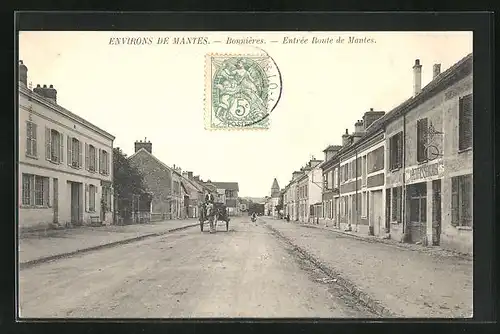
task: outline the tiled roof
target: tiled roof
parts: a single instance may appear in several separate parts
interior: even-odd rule
[[[219,189],[234,190],[239,191],[239,187],[238,182],[212,182],[212,184],[216,186]]]

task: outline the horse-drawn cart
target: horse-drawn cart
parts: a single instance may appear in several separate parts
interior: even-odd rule
[[[219,222],[225,223],[226,227],[226,231],[228,231],[230,219],[227,210],[226,206],[222,203],[215,203],[211,204],[204,204],[200,211],[200,229],[202,233],[204,229],[204,224],[208,221],[210,225],[210,232],[217,232],[217,227]]]

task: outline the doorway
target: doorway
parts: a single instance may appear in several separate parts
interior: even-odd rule
[[[56,225],[59,221],[58,216],[58,180],[59,179],[55,178],[53,180],[53,221]]]
[[[371,191],[371,200],[369,200],[370,204],[369,206],[371,210],[371,215],[370,220],[373,227],[374,235],[379,236],[383,230],[385,230],[385,223],[382,219],[382,215],[383,209],[382,202],[383,194],[382,190]]]
[[[426,236],[427,196],[427,190],[426,183],[420,183],[408,186],[407,190],[408,194],[409,220],[409,239],[410,243],[422,243]]]
[[[441,226],[441,179],[432,181],[432,220],[433,218],[432,225],[433,229],[432,233],[432,242],[434,246],[439,246],[440,242]]]
[[[80,191],[81,185],[80,183],[72,182],[68,182],[70,183],[71,193],[70,199],[71,213],[71,223],[74,224],[78,224],[80,221],[80,204],[81,200]]]

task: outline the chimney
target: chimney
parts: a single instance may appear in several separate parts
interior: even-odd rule
[[[413,67],[413,71],[414,81],[413,85],[414,91],[414,96],[418,95],[421,91],[421,86],[422,82],[421,81],[422,65],[420,65],[420,60],[418,59],[415,60],[415,64]]]
[[[188,173],[185,171],[183,171],[181,175],[185,178],[188,178]]]
[[[309,163],[311,168],[315,168],[323,162],[324,161],[320,160],[314,159],[315,160],[311,160]]]
[[[43,97],[44,95],[44,93],[42,87],[41,88],[40,84],[36,84],[38,85],[33,89],[33,92]]]
[[[26,86],[27,86],[27,74],[28,68],[24,65],[22,60],[19,60],[19,82],[20,82]]]
[[[200,180],[200,176],[198,174],[197,176],[193,176],[193,179],[198,182],[203,182]]]
[[[325,154],[325,161],[327,161],[333,158],[338,152],[342,147],[343,146],[335,145],[330,145],[323,151]]]
[[[342,146],[348,146],[350,143],[351,136],[349,135],[348,130],[347,128],[345,134],[342,135]]]
[[[434,64],[433,67],[433,81],[441,72],[441,64]]]
[[[302,174],[303,176],[303,172],[299,171],[294,171],[292,174],[292,180],[294,180],[301,176]]]
[[[152,154],[152,144],[150,141],[146,141],[146,137],[144,141],[141,140],[134,143],[135,152],[137,152],[141,149],[143,148],[148,152],[151,154]]]
[[[356,120],[358,121],[354,124],[355,130],[355,134],[359,134],[364,132],[364,124],[362,120]]]
[[[54,88],[52,84],[48,87],[50,88],[46,88],[46,85],[44,85],[45,95],[45,97],[54,103],[57,104],[57,90],[55,89]]]
[[[364,128],[365,130],[378,119],[385,115],[385,112],[383,111],[374,111],[373,108],[370,108],[370,110],[364,113],[363,120]]]
[[[189,179],[193,179],[193,172],[189,171],[187,172],[188,176]]]

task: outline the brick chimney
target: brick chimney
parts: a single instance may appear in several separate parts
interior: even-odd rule
[[[364,132],[364,124],[362,120],[357,120],[355,124],[354,123],[355,130],[355,134],[360,134]]]
[[[142,140],[134,142],[135,153],[136,152],[143,148],[151,154],[152,154],[152,144],[150,141],[146,141],[146,137],[143,142]]]
[[[50,85],[48,88],[47,85],[43,85],[43,87],[40,86],[40,84],[37,84],[37,88],[36,86],[33,90],[34,94],[35,93],[46,99],[47,99],[54,103],[57,103],[57,90],[54,89],[53,85]]]
[[[193,172],[189,171],[187,172],[188,176],[188,177],[190,180],[193,179]]]
[[[364,128],[365,130],[378,119],[385,115],[385,112],[383,111],[374,111],[373,108],[370,108],[370,110],[364,113],[363,120]]]
[[[434,64],[433,67],[433,81],[441,72],[441,64]]]
[[[27,74],[28,70],[27,66],[24,65],[22,60],[19,60],[19,82],[20,82],[26,86],[27,86]]]
[[[303,175],[303,172],[301,171],[294,171],[292,174],[292,180],[295,180],[296,179],[302,175]]]
[[[323,162],[323,160],[319,160],[319,159],[312,158],[309,162],[309,165],[311,168],[315,168]]]
[[[193,179],[198,182],[203,182],[200,180],[200,176],[198,174],[197,176],[193,176]]]
[[[351,142],[351,137],[348,132],[348,130],[347,128],[345,132],[342,136],[342,146],[348,146]]]
[[[418,95],[421,91],[422,85],[421,73],[422,75],[422,66],[419,59],[415,59],[415,64],[413,67],[413,86],[414,96]]]

